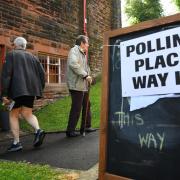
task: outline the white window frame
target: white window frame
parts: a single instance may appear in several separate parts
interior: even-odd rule
[[[62,76],[61,64],[61,57],[58,57],[54,55],[55,56],[51,55],[48,55],[43,53],[39,53],[39,55],[38,53],[39,59],[42,64],[42,65],[46,65],[47,68],[45,69],[47,77],[47,82],[45,83],[50,84],[62,84],[62,80],[61,80],[64,75],[64,73]],[[55,60],[57,60],[57,64],[53,64],[56,66],[57,66],[58,70],[58,75],[57,73],[58,77],[58,81],[57,83],[53,82],[50,82],[50,74],[51,76],[50,71],[50,65],[51,67],[50,61],[51,57],[55,58],[54,57],[58,58]],[[68,57],[62,57],[62,61],[63,60]],[[43,57],[43,59],[40,58]],[[63,83],[65,83],[64,81]]]

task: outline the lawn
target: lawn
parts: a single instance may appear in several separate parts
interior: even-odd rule
[[[67,180],[67,178],[65,178],[65,173],[57,171],[57,170],[51,168],[50,166],[46,165],[33,165],[29,163],[21,162],[16,162],[0,161],[0,179],[3,180]]]
[[[35,113],[35,114],[38,118],[41,128],[45,130],[47,132],[62,131],[66,130],[67,123],[70,109],[71,102],[71,98],[68,96],[58,100],[53,103],[48,105],[36,112]],[[101,83],[99,80],[96,84],[91,87],[90,92],[90,96],[92,115],[92,127],[97,128],[99,128],[100,122],[100,109],[101,89]],[[31,127],[26,123],[25,124],[22,120],[21,127],[26,131],[32,131]],[[79,127],[79,122],[78,125],[77,130]]]

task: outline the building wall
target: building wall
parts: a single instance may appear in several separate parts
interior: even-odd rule
[[[5,44],[10,47],[12,42],[15,37],[20,35],[26,38],[29,42],[28,49],[34,52],[39,52],[39,51],[66,56],[67,56],[69,48],[74,44],[74,40],[78,34],[83,34],[83,0],[15,0],[0,0],[0,44]],[[111,9],[112,7],[111,0],[87,0],[87,29],[90,40],[89,59],[93,70],[97,71],[101,70],[102,54],[102,47],[103,33],[106,31],[111,29],[111,21],[112,13]]]
[[[88,34],[90,39],[89,58],[90,64],[92,69],[96,72],[97,72],[101,71],[102,67],[102,54],[103,42],[103,38],[104,32],[111,30],[112,16],[112,2],[109,0],[98,0],[100,1],[92,0],[87,1],[89,2],[87,6],[87,16]]]
[[[79,0],[73,0],[61,1],[45,0],[42,1],[38,0],[5,0],[0,0],[0,43],[10,46],[12,41],[15,37],[20,35],[26,38],[29,41],[28,48],[34,52],[40,51],[54,54],[67,55],[69,48],[77,34],[79,34],[79,17],[78,13],[79,5]]]
[[[69,49],[74,45],[75,39],[79,34],[83,34],[83,0],[5,0],[0,0],[0,48],[4,46],[8,49],[12,49],[12,43],[15,37],[22,36],[26,38],[28,42],[27,49],[32,52],[36,54],[40,52],[50,54],[67,57]],[[102,66],[102,58],[103,36],[105,31],[111,30],[112,26],[112,22],[117,20],[112,19],[113,15],[112,6],[113,8],[112,0],[87,0],[87,32],[90,40],[90,45],[88,57],[91,69],[94,73],[101,72]],[[52,90],[53,88],[47,88]],[[58,90],[57,86],[55,89]],[[0,57],[2,59],[1,54]]]

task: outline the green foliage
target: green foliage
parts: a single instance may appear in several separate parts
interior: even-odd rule
[[[173,1],[178,8],[179,11],[180,9],[180,0],[173,0]]]
[[[47,165],[33,165],[29,163],[21,162],[16,162],[0,161],[0,179],[3,180],[49,180],[49,179],[53,180],[64,179],[63,176],[63,174],[52,169]]]
[[[61,131],[66,130],[68,119],[71,103],[71,99],[69,96],[58,100],[55,102],[46,106],[40,110],[35,113],[39,121],[40,125],[40,127],[46,131],[46,132]],[[99,127],[100,123],[100,108],[101,88],[101,82],[98,81],[96,84],[91,87],[90,94],[91,107],[92,115],[92,127],[97,128]],[[32,131],[31,127],[24,121],[21,121],[21,128],[26,131]],[[79,128],[80,120],[77,127],[78,128]]]
[[[125,13],[126,13],[128,17],[130,22],[133,24],[134,24],[148,20],[151,20],[163,16],[163,11],[162,7],[160,3],[160,0],[126,0],[126,2]]]

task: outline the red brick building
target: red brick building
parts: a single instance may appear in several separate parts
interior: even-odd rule
[[[102,57],[103,35],[104,32],[121,26],[120,7],[120,0],[42,0],[0,0],[0,70],[1,70],[5,55],[12,47],[12,43],[15,37],[22,36],[26,38],[28,42],[27,49],[37,55],[42,63],[46,71],[47,77],[46,90],[61,91],[66,87],[65,79],[67,55],[69,50],[74,44],[75,38],[80,34],[84,34],[84,28],[85,28],[90,39],[89,60],[91,68],[94,73],[101,72],[102,62]],[[84,24],[85,17],[87,23]]]

